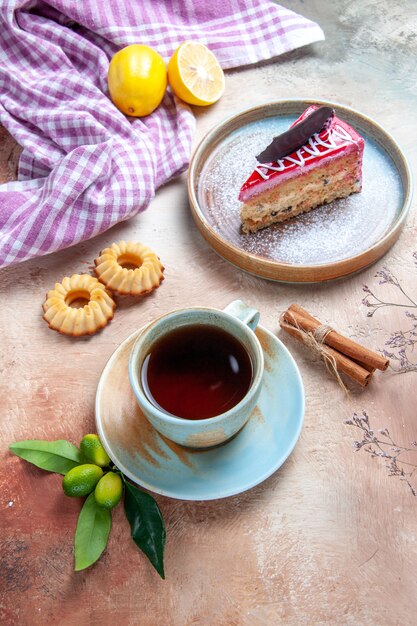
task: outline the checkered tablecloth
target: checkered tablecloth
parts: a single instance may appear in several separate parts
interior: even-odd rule
[[[167,91],[161,106],[147,118],[128,118],[115,108],[107,94],[107,76],[109,61],[117,50],[132,43],[143,43],[155,48],[167,62],[177,46],[185,40],[199,40],[211,48],[225,69],[266,59],[324,38],[319,26],[295,13],[265,0],[116,0],[50,0],[46,1],[3,0],[0,15],[0,121],[23,148],[19,165],[18,181],[0,186],[0,267],[58,250],[90,238],[145,209],[159,186],[187,167],[195,121],[190,109]]]

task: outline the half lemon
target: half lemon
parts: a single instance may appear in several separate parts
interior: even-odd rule
[[[205,45],[198,42],[187,41],[179,46],[171,58],[168,65],[168,79],[171,87],[176,96],[190,104],[202,106],[208,106],[217,101],[223,94],[225,87],[224,73],[216,57]]]

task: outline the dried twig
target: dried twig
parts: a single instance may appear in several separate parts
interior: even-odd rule
[[[345,420],[345,424],[356,427],[361,431],[362,439],[354,441],[353,446],[356,451],[363,450],[373,458],[379,457],[384,460],[389,476],[397,476],[401,480],[405,481],[409,488],[413,496],[417,496],[417,488],[412,484],[411,480],[417,470],[417,462],[413,462],[403,460],[400,456],[405,453],[416,453],[416,461],[417,461],[417,441],[413,441],[409,447],[396,444],[393,440],[387,428],[379,429],[375,432],[371,427],[367,413],[363,411],[361,416],[356,413],[354,413],[351,419]]]
[[[405,330],[400,329],[391,334],[385,344],[388,349],[380,350],[385,356],[396,363],[395,367],[391,362],[391,367],[396,373],[417,372],[417,361],[412,360],[412,353],[417,343],[417,314],[412,312],[412,308],[417,310],[417,304],[416,299],[411,297],[405,290],[397,278],[387,267],[384,267],[376,273],[375,277],[379,278],[379,285],[389,284],[394,286],[400,292],[400,297],[398,302],[392,302],[386,301],[377,296],[367,285],[363,285],[363,290],[367,295],[363,298],[362,303],[369,309],[367,316],[372,317],[379,309],[392,306],[406,309],[405,316],[410,322]],[[417,251],[413,255],[415,264],[417,267]]]

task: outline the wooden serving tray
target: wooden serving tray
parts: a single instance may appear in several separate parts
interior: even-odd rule
[[[0,183],[10,182],[17,179],[18,162],[22,149],[4,127],[0,126]]]

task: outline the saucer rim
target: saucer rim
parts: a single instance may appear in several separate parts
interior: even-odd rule
[[[101,373],[95,396],[95,421],[98,434],[103,446],[113,462],[122,473],[136,485],[152,493],[178,500],[191,501],[207,501],[221,499],[234,496],[248,491],[266,480],[282,467],[294,449],[299,438],[304,424],[305,412],[305,390],[300,371],[294,358],[288,349],[276,335],[259,323],[258,328],[279,344],[284,354],[292,363],[299,388],[301,404],[298,417],[298,425],[283,455],[265,472],[252,481],[215,494],[202,497],[196,497],[192,495],[174,493],[154,486],[141,479],[125,467],[123,462],[115,458],[102,427],[99,406],[99,400],[106,373],[111,367],[117,355],[128,342],[137,338],[147,325],[143,326],[129,335],[114,351],[108,360]],[[225,442],[222,447],[226,450],[229,442]]]

